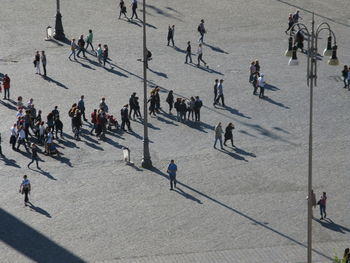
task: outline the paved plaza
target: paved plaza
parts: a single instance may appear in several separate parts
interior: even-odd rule
[[[327,220],[320,221],[318,207],[314,210],[313,231],[313,262],[332,262],[335,250],[339,256],[350,243],[349,189],[350,151],[350,91],[344,89],[340,76],[343,64],[350,64],[350,24],[349,3],[345,0],[217,0],[147,0],[147,47],[154,54],[148,70],[149,90],[156,86],[161,87],[161,105],[165,112],[149,119],[150,152],[154,168],[149,171],[141,167],[143,126],[139,121],[130,121],[134,133],[111,132],[103,141],[89,134],[90,126],[85,121],[80,141],[74,140],[67,110],[84,94],[87,115],[98,107],[101,97],[105,97],[111,113],[120,121],[120,110],[133,92],[137,92],[142,107],[143,90],[142,51],[142,23],[136,19],[131,22],[119,19],[118,0],[61,0],[64,31],[67,39],[76,38],[92,29],[94,33],[94,44],[108,44],[111,63],[103,69],[91,53],[75,62],[68,60],[70,49],[69,42],[45,41],[47,25],[54,26],[56,1],[24,1],[2,0],[0,11],[0,75],[7,74],[11,77],[11,100],[21,95],[26,103],[32,97],[37,110],[42,109],[44,118],[58,104],[65,137],[57,142],[61,157],[52,157],[39,153],[41,170],[26,168],[31,156],[24,151],[14,152],[9,144],[10,128],[16,119],[16,106],[8,100],[0,100],[2,147],[5,157],[0,159],[0,262],[102,262],[106,263],[145,262],[198,262],[202,263],[223,262],[306,262],[307,242],[307,204],[309,89],[306,84],[306,56],[298,51],[299,67],[290,67],[284,53],[288,46],[287,23],[288,14],[300,9],[302,21],[311,27],[311,12],[315,12],[316,25],[327,21],[336,34],[340,66],[327,66],[327,58],[318,61],[318,84],[314,91],[314,119],[313,188],[318,199],[323,191],[328,192]],[[201,112],[201,123],[181,123],[167,113],[168,106],[165,100],[169,90],[173,90],[176,97],[200,96],[204,105]],[[187,40],[192,42],[192,51],[197,51],[199,37],[197,27],[201,19],[205,19],[206,33],[203,58],[209,65],[209,70],[184,63]],[[252,95],[253,89],[248,80],[250,62],[258,58],[267,83],[264,100]],[[214,127],[218,122],[234,124],[233,138],[236,148],[214,149]],[[34,73],[33,60],[35,50],[45,50],[48,62],[46,79]],[[213,106],[213,85],[216,78],[223,79],[226,108]],[[28,175],[32,185],[31,208],[23,206],[23,197],[18,191],[24,173]],[[178,189],[169,192],[167,165],[172,158],[178,166]],[[175,48],[166,45],[168,25],[175,24]],[[122,147],[130,147],[133,166],[126,165],[123,159]],[[320,54],[325,49],[327,34],[324,30],[318,41]],[[131,13],[130,2],[126,1],[129,17]],[[139,18],[143,6],[139,3]]]

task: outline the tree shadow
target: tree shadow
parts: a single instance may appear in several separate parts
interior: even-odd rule
[[[188,199],[196,202],[200,204],[202,204],[201,200],[198,199],[192,195],[191,195],[188,193],[187,193],[180,188],[178,187],[177,187],[173,189],[173,191],[179,194]]]
[[[150,68],[148,68],[149,71],[159,76],[164,78],[168,78],[167,74],[165,73],[156,71]]]
[[[263,99],[268,102],[275,105],[286,109],[290,109],[290,107],[286,106],[282,103],[277,102],[272,99],[269,97],[265,96]]]
[[[51,218],[51,215],[45,210],[37,206],[34,206],[31,202],[27,202],[29,203],[29,208],[34,211],[45,216],[49,218]]]
[[[213,46],[209,44],[205,43],[202,44],[208,47],[212,50],[216,52],[222,53],[225,54],[230,54],[219,47]]]
[[[321,224],[324,227],[333,231],[338,232],[344,234],[346,234],[346,232],[350,232],[350,229],[346,227],[342,226],[338,224],[337,224],[329,218],[325,218],[324,220],[321,220],[314,218],[314,220]]]
[[[219,107],[216,105],[214,105],[214,108],[222,110],[227,110],[231,113],[238,116],[249,119],[251,119],[251,117],[245,115],[238,110],[226,105],[227,106]]]
[[[47,82],[51,82],[55,84],[60,87],[65,88],[63,89],[68,89],[68,87],[61,83],[55,80],[50,77],[46,76],[43,76],[43,79],[49,81]]]
[[[0,157],[0,159],[2,159],[4,161],[5,165],[10,166],[11,166],[18,168],[22,168],[15,162],[17,161],[13,159],[9,159],[4,155]]]
[[[2,100],[0,100],[0,104],[1,104],[11,110],[13,110],[17,111],[17,107],[13,106],[13,105]]]
[[[34,262],[65,262],[84,263],[85,261],[79,257],[33,228],[26,224],[0,207],[0,224],[1,228],[0,235],[0,240],[5,244],[23,255]]]
[[[198,66],[195,64],[188,63],[187,65],[191,66],[198,69],[202,70],[208,73],[221,75],[223,76],[224,74],[220,72],[216,71],[213,69],[200,66]]]
[[[272,91],[274,91],[281,90],[275,86],[274,86],[270,84],[265,83],[267,84],[265,84],[265,89]]]
[[[248,215],[212,197],[182,182],[177,180],[177,185],[180,185],[197,194],[205,198],[222,207],[227,209],[232,212],[248,220],[253,223],[257,226],[259,226],[276,234],[279,236],[284,238],[296,244],[305,248],[307,248],[307,246],[301,242],[277,230],[272,227],[268,226],[268,223],[259,221]],[[162,171],[155,167],[153,167],[150,171],[163,177],[169,180],[169,179],[168,175],[162,172]],[[330,257],[314,249],[313,248],[313,252],[317,253],[317,254],[330,260],[333,260]]]

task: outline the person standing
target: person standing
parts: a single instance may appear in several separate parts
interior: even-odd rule
[[[192,59],[191,54],[192,56],[191,49],[191,44],[189,40],[187,43],[186,55],[185,60],[185,64],[189,63],[188,62],[188,58],[190,59],[190,63],[192,63]]]
[[[288,27],[286,31],[285,30],[286,35],[290,29],[291,29],[294,24],[293,14],[290,13],[288,19]]]
[[[102,97],[101,101],[99,105],[99,107],[103,112],[108,113],[109,108],[105,101],[105,97]]]
[[[41,54],[41,60],[43,68],[44,74],[45,78],[47,74],[46,73],[46,67],[47,61],[45,53],[45,51],[42,51]]]
[[[125,18],[129,21],[129,19],[126,15],[127,12],[124,0],[120,0],[120,5],[119,3],[120,9],[119,19],[120,19],[122,14],[123,14]]]
[[[12,150],[16,150],[15,145],[16,145],[17,137],[17,125],[15,122],[12,127],[10,129],[11,134],[10,139],[10,143],[12,146]]]
[[[167,38],[168,42],[167,46],[169,46],[171,40],[172,43],[173,48],[174,46],[174,35],[175,25],[170,26],[169,24],[168,29],[168,34]]]
[[[36,163],[37,168],[40,169],[38,161],[38,148],[33,142],[31,145],[32,154],[32,158],[31,162],[26,166],[29,168],[31,164],[35,161]]]
[[[322,196],[321,196],[319,201],[318,202],[318,203],[320,207],[320,213],[321,217],[320,220],[324,220],[322,219],[326,218],[326,205],[327,197],[326,192],[323,192]]]
[[[204,20],[202,19],[197,29],[200,34],[199,42],[204,43],[204,34],[206,34],[207,33],[205,28],[204,25]]]
[[[40,56],[39,51],[36,51],[36,52],[33,63],[34,63],[34,66],[36,70],[36,74],[41,74],[40,69]]]
[[[73,54],[74,60],[76,60],[75,51],[77,47],[76,42],[75,44],[75,40],[74,37],[71,41],[71,45],[70,46],[71,52],[68,58],[71,60],[71,57]]]
[[[96,130],[97,122],[97,109],[93,109],[95,110],[91,113],[91,122],[93,126],[90,132],[90,134],[93,134],[93,130],[94,131]]]
[[[160,97],[159,93],[160,89],[161,88],[157,87],[154,89],[155,99],[155,110],[158,114],[160,113],[159,110],[161,109],[160,102]]]
[[[103,59],[103,65],[105,66],[107,60],[108,58],[108,54],[109,56],[108,51],[108,46],[105,44],[103,47],[103,51],[102,55]]]
[[[222,135],[223,131],[222,129],[221,122],[219,122],[215,127],[214,132],[215,130],[215,140],[214,147],[216,150],[216,144],[218,140],[219,140],[221,148],[221,149],[225,149],[223,148],[222,139]]]
[[[122,119],[121,129],[124,131],[126,131],[125,127],[125,123],[126,124],[129,131],[132,132],[132,130],[130,126],[130,122],[128,112],[128,104],[126,104],[126,106],[125,104],[121,110],[121,121]]]
[[[259,98],[264,98],[264,91],[265,83],[264,74],[260,74],[260,77],[258,79],[258,85],[260,89]]]
[[[150,96],[150,97],[147,102],[151,103],[150,104],[149,109],[149,115],[151,116],[153,113],[153,116],[156,116],[155,112],[156,106],[156,97],[155,92],[156,91],[152,90]]]
[[[216,101],[217,95],[217,89],[219,82],[219,80],[217,79],[215,79],[214,88],[213,86],[214,94],[214,100],[213,104],[214,106]]]
[[[134,100],[135,106],[134,115],[133,113],[133,118],[135,121],[135,114],[140,120],[142,117],[141,115],[139,102],[138,99],[140,99],[136,96]]]
[[[81,113],[83,117],[83,119],[86,123],[88,121],[85,115],[85,108],[84,95],[81,95],[81,97],[79,101],[78,102],[77,106]]]
[[[138,16],[136,11],[138,6],[137,5],[137,0],[132,0],[131,7],[132,5],[132,15],[130,19],[134,19],[133,18],[135,14],[136,19],[138,19]]]
[[[92,51],[94,51],[93,44],[92,46],[93,38],[93,34],[91,29],[89,29],[89,31],[88,35],[86,39],[86,45],[87,43],[86,47],[86,51],[89,46],[90,45],[92,49]]]
[[[202,61],[206,67],[207,65],[207,63],[202,59],[203,55],[203,53],[202,44],[199,44],[197,52],[198,57],[197,58],[198,62],[197,60],[197,64],[198,68],[200,65],[200,61]]]
[[[18,133],[17,131],[18,137],[17,148],[15,149],[19,150],[19,146],[22,144],[23,144],[27,152],[28,152],[28,150],[25,139],[26,139],[26,134],[24,130],[22,125],[20,125],[18,129]]]
[[[132,92],[134,93],[130,96],[129,101],[130,110],[129,113],[129,119],[131,119],[131,115],[133,110],[134,112],[134,117],[135,115],[135,102],[136,92]]]
[[[101,45],[102,44],[98,44],[98,49],[97,47],[96,53],[99,64],[102,64],[102,55],[103,51]]]
[[[19,193],[24,194],[25,198],[24,196],[24,203],[26,207],[28,202],[29,202],[29,198],[28,195],[29,195],[31,190],[31,186],[30,182],[27,177],[27,175],[24,175],[23,178],[23,180],[20,186]]]
[[[10,97],[10,79],[8,75],[6,74],[5,74],[3,79],[2,82],[3,80],[4,95],[4,99],[8,99],[9,101]]]
[[[347,88],[349,85],[348,81],[348,77],[349,69],[347,65],[344,65],[344,67],[342,71],[343,82],[344,84],[344,88]]]
[[[174,160],[171,160],[169,166],[168,164],[167,173],[169,174],[170,184],[170,190],[173,190],[173,185],[175,189],[176,187],[177,180],[176,182],[177,165],[174,162]]]
[[[63,124],[58,115],[55,119],[54,117],[54,121],[55,133],[57,141],[58,139],[58,133],[60,133],[60,137],[63,138]]]
[[[254,88],[253,93],[253,95],[257,95],[258,83],[258,79],[260,76],[259,72],[257,72],[253,75],[252,84]]]
[[[194,112],[195,100],[193,96],[187,101],[188,116],[187,119],[190,120],[190,116],[193,118],[191,118],[193,122],[194,118]]]
[[[224,144],[226,147],[226,141],[230,140],[233,148],[234,147],[236,146],[233,143],[233,137],[232,130],[236,128],[234,127],[233,123],[229,123],[225,130],[224,139]]]
[[[166,101],[168,103],[169,107],[169,114],[172,114],[171,111],[173,107],[174,101],[173,90],[170,90],[167,96]]]
[[[223,91],[224,87],[223,86],[223,81],[225,80],[221,79],[218,86],[217,87],[218,95],[216,100],[214,104],[215,105],[219,103],[220,98],[221,98],[222,106],[224,107],[226,106],[224,102],[224,95]]]
[[[174,107],[176,111],[177,115],[177,121],[181,122],[179,121],[181,121],[181,111],[180,106],[181,102],[181,98],[177,98],[175,104],[174,102]]]
[[[180,104],[180,116],[181,122],[185,122],[186,120],[186,115],[187,109],[186,100],[184,99],[183,98]]]
[[[200,119],[200,112],[201,108],[203,105],[202,101],[200,100],[199,96],[194,97],[196,98],[195,101],[194,105],[195,121],[198,121],[199,123]]]
[[[83,53],[83,57],[86,58],[85,51],[85,44],[84,37],[85,36],[81,35],[79,40],[78,41],[78,45],[79,49],[77,53],[77,56],[78,58],[81,51]]]
[[[256,73],[255,61],[252,61],[250,67],[250,71],[249,82],[252,83],[254,74]]]

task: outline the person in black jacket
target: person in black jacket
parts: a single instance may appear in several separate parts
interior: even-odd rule
[[[38,169],[40,169],[38,162],[38,148],[33,142],[31,145],[32,154],[32,158],[31,162],[26,166],[29,168],[31,164],[35,161]]]
[[[342,75],[344,84],[344,88],[348,88],[347,87],[349,88],[350,83],[348,83],[348,77],[349,69],[347,65],[344,65],[344,70],[343,68]]]
[[[138,19],[138,16],[136,11],[138,6],[137,5],[137,0],[132,0],[132,5],[131,3],[132,9],[132,15],[130,19],[134,19],[133,18],[135,14],[136,19]]]
[[[171,40],[172,43],[173,48],[174,46],[174,35],[175,25],[170,26],[169,24],[168,29],[168,34],[167,38],[168,42],[167,46],[169,46]]]
[[[119,3],[120,8],[120,12],[119,19],[120,19],[122,14],[123,14],[125,18],[129,21],[129,19],[126,15],[127,12],[124,0],[120,0],[120,5]]]
[[[129,131],[132,132],[132,130],[130,126],[130,123],[128,111],[128,106],[129,106],[127,103],[126,106],[125,104],[121,110],[121,121],[122,119],[121,129],[124,131],[126,131],[125,127],[125,123],[126,124]]]
[[[149,109],[149,113],[151,116],[153,112],[153,116],[156,116],[155,112],[156,102],[156,98],[154,90],[151,93],[151,95],[148,101],[150,104]]]
[[[171,111],[173,107],[174,101],[173,91],[171,90],[170,90],[166,99],[166,101],[169,105],[169,114],[172,114]]]
[[[200,100],[199,96],[196,96],[196,99],[194,105],[195,121],[198,121],[199,123],[200,119],[200,110],[203,105],[202,101]]]
[[[136,97],[134,99],[135,108],[133,118],[135,121],[135,115],[139,118],[141,119],[142,118],[140,110],[140,107],[138,99],[140,98]]]
[[[180,116],[181,122],[185,122],[186,120],[186,115],[187,109],[186,100],[184,99],[182,99],[180,105]]]
[[[224,139],[224,144],[226,147],[226,141],[231,140],[231,143],[234,148],[236,146],[233,143],[233,137],[232,130],[236,127],[234,127],[233,123],[229,123],[225,130]]]
[[[131,118],[131,114],[133,110],[134,112],[134,117],[135,115],[135,100],[136,92],[135,92],[130,96],[129,101],[130,110],[129,113],[129,119]]]
[[[83,53],[83,57],[85,57],[86,59],[85,52],[85,44],[84,37],[85,36],[81,35],[79,41],[78,39],[78,43],[79,51],[77,52],[77,56],[78,58],[81,51]]]
[[[58,132],[60,132],[60,137],[63,138],[63,124],[61,120],[60,121],[59,117],[58,115],[55,119],[54,124],[55,122],[55,131],[56,139],[58,139]]]
[[[187,43],[186,55],[185,62],[186,65],[188,62],[188,58],[190,59],[190,63],[192,63],[192,60],[191,53],[192,55],[191,50],[191,45],[189,40]]]
[[[219,80],[217,79],[215,79],[214,90],[214,105],[217,97],[217,89]]]
[[[177,98],[175,103],[174,104],[174,108],[176,109],[177,115],[177,121],[179,121],[180,123],[181,119],[181,109],[180,111],[181,98]]]
[[[160,103],[160,98],[159,91],[160,91],[159,87],[156,87],[154,91],[155,97],[155,110],[158,114],[159,112],[160,108],[161,110]]]

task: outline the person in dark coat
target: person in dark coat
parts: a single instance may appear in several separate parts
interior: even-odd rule
[[[186,100],[184,99],[183,98],[180,104],[180,118],[182,122],[185,122],[186,120],[186,115],[187,109]]]
[[[121,125],[121,129],[124,131],[126,131],[125,127],[125,123],[126,124],[129,131],[132,132],[132,130],[130,124],[129,116],[128,111],[128,106],[129,106],[127,103],[126,106],[125,104],[121,110],[121,118],[122,122]]]
[[[168,102],[169,108],[169,114],[172,114],[171,111],[173,107],[174,101],[173,90],[170,90],[166,99],[167,104]]]
[[[215,104],[217,96],[217,88],[219,84],[219,80],[217,79],[215,79],[214,88],[213,86],[214,92],[214,104]]]
[[[125,18],[129,21],[129,19],[126,15],[127,12],[124,0],[120,0],[120,5],[119,3],[120,8],[120,12],[119,19],[120,19],[122,14],[123,14]]]
[[[135,97],[134,101],[135,105],[135,108],[133,118],[135,121],[135,115],[139,118],[141,119],[142,118],[140,110],[140,107],[138,99],[140,98],[136,97]]]
[[[189,40],[187,43],[186,55],[185,60],[185,64],[189,63],[188,62],[188,58],[190,59],[190,63],[192,63],[192,59],[191,54],[192,56],[191,49],[191,44]]]
[[[36,163],[37,168],[40,169],[38,161],[39,161],[38,158],[38,148],[33,142],[31,145],[32,154],[32,158],[31,162],[26,166],[29,168],[31,164],[35,161]]]
[[[173,48],[174,46],[174,35],[175,25],[170,26],[169,24],[168,29],[168,34],[167,38],[168,42],[167,46],[169,46],[171,40],[172,43]]]
[[[159,112],[160,108],[161,110],[160,103],[160,97],[159,92],[160,90],[157,86],[154,91],[155,97],[155,110],[158,114]]]
[[[231,143],[234,148],[236,146],[233,143],[233,137],[232,130],[236,127],[234,127],[233,123],[229,123],[225,130],[224,139],[224,144],[226,147],[226,141],[231,140]]]
[[[81,51],[83,53],[83,57],[86,58],[85,51],[85,44],[84,37],[85,36],[81,35],[79,40],[78,41],[78,45],[79,49],[77,53],[77,56],[78,58]]]
[[[305,51],[303,49],[304,45],[303,41],[304,43],[304,36],[301,30],[300,30],[296,33],[295,37],[295,41],[297,48],[300,48],[301,50],[301,52]]]
[[[153,116],[156,116],[155,112],[156,102],[156,97],[154,91],[153,92],[152,90],[151,95],[148,101],[150,104],[149,109],[149,113],[151,116],[153,112]]]
[[[74,137],[75,139],[79,140],[79,135],[82,124],[82,120],[81,118],[82,116],[80,110],[77,108],[75,108],[74,114],[72,118],[72,123],[73,127]]]
[[[196,99],[194,105],[195,121],[198,121],[199,123],[200,119],[200,112],[202,105],[203,107],[203,103],[200,99],[199,96],[196,96]]]
[[[350,83],[346,82],[348,81],[348,77],[349,69],[347,65],[344,65],[344,67],[342,71],[342,75],[343,79],[344,87],[345,88],[349,87]]]
[[[55,131],[56,139],[58,139],[58,132],[60,133],[60,137],[63,138],[63,124],[61,120],[60,121],[59,117],[58,115],[55,119],[54,124],[55,122]]]
[[[176,109],[177,115],[177,121],[181,121],[181,109],[180,111],[181,98],[177,98],[175,103],[174,104],[174,108]]]
[[[130,96],[129,101],[130,110],[129,113],[129,119],[131,118],[131,114],[133,110],[134,112],[134,117],[135,115],[135,102],[136,92],[135,92]]]

